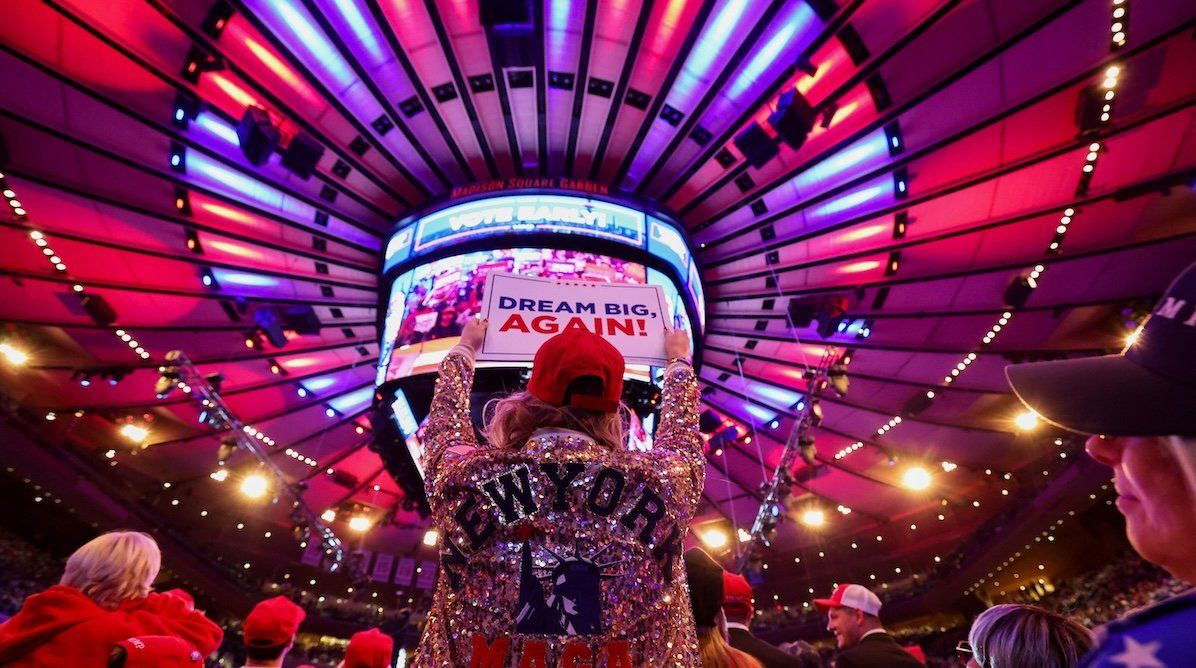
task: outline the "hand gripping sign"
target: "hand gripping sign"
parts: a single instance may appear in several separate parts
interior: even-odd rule
[[[485,361],[531,361],[541,344],[550,337],[569,329],[583,329],[602,336],[621,351],[627,363],[663,366],[666,361],[664,350],[664,330],[669,312],[662,287],[653,285],[635,285],[549,279],[491,272],[487,278],[483,316],[490,320],[478,359]]]

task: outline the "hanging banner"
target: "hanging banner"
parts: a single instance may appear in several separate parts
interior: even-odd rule
[[[394,576],[393,583],[401,587],[406,587],[410,585],[414,576],[416,565],[414,558],[404,557],[399,560]]]
[[[388,582],[390,578],[390,574],[393,567],[394,559],[393,555],[386,553],[377,553],[371,575],[371,579],[378,582]]]
[[[434,561],[420,561],[420,565],[417,569],[416,587],[420,589],[431,589],[435,584],[437,563]]]
[[[556,334],[572,329],[583,329],[602,336],[618,348],[628,364],[664,365],[664,326],[671,324],[670,312],[662,289],[655,285],[637,285],[549,279],[491,272],[487,277],[483,314],[490,322],[477,359],[485,361],[531,361],[542,343]]]

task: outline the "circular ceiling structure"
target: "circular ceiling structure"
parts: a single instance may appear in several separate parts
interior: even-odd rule
[[[534,3],[525,31],[483,24],[477,2],[349,0],[16,0],[0,23],[0,166],[3,179],[0,386],[11,416],[3,461],[62,480],[87,479],[177,545],[201,546],[265,580],[319,564],[291,531],[314,512],[349,553],[387,554],[435,566],[436,548],[425,543],[427,525],[371,446],[375,382],[382,355],[388,241],[413,215],[471,199],[547,191],[642,205],[677,222],[694,259],[673,273],[705,314],[700,375],[709,468],[694,535],[730,561],[760,515],[776,519],[766,547],[747,565],[763,579],[757,594],[796,608],[839,578],[871,583],[916,613],[992,588],[992,571],[1072,513],[1103,503],[1107,471],[1083,460],[1078,441],[1023,412],[1003,377],[1008,364],[1117,352],[1174,276],[1196,256],[1196,87],[1191,76],[1196,12],[1190,2],[938,0],[546,0]],[[808,411],[806,378],[830,345],[850,356],[843,388],[824,394],[804,457],[786,471],[781,498],[765,495],[796,423]],[[208,420],[205,388],[216,389],[253,452]],[[184,352],[199,384],[155,389],[175,350]],[[1067,561],[1045,538],[1034,548],[1046,571]]]

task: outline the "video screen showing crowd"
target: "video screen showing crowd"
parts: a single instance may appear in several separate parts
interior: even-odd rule
[[[963,665],[982,668],[1179,668],[1196,665],[1196,591],[1186,588],[1093,630],[1067,615],[1024,603],[996,605],[976,615],[954,658],[928,657],[920,646],[905,646],[883,624],[885,608],[875,591],[856,583],[840,583],[829,597],[812,599],[834,643],[820,653],[800,637],[775,647],[752,634],[754,596],[748,583],[698,548],[684,549],[687,526],[699,502],[706,470],[698,428],[698,391],[687,332],[673,329],[664,333],[664,390],[655,447],[650,452],[627,449],[619,399],[625,365],[620,351],[598,335],[574,329],[551,337],[539,348],[527,388],[500,400],[478,436],[470,422],[468,401],[475,360],[490,323],[472,317],[460,324],[460,339],[442,360],[427,433],[427,492],[442,539],[442,569],[411,665],[418,667],[677,666],[689,667],[826,666],[844,668]],[[1196,263],[1174,280],[1133,343],[1121,354],[1010,366],[1006,372],[1017,396],[1040,415],[1061,427],[1088,435],[1087,454],[1111,469],[1129,542],[1140,557],[1163,568],[1179,583],[1196,583],[1196,330]],[[59,582],[26,597],[17,613],[0,625],[0,666],[201,666],[221,643],[223,633],[182,590],[152,591],[162,563],[158,545],[146,534],[113,531],[91,541],[71,555]],[[247,666],[282,666],[306,615],[304,610],[281,595],[258,603],[241,624]],[[340,666],[393,666],[401,649],[383,630],[355,634]]]

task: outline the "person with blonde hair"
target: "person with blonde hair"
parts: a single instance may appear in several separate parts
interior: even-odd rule
[[[724,608],[725,598],[725,571],[713,558],[700,548],[686,550],[684,557],[691,611],[694,619],[702,668],[765,668],[759,659],[731,645]]]
[[[1006,375],[1019,399],[1044,419],[1068,430],[1089,434],[1085,449],[1092,458],[1112,469],[1118,509],[1125,517],[1128,540],[1140,555],[1188,584],[1196,584],[1196,264],[1192,264],[1171,283],[1161,300],[1121,354],[1007,366]],[[1190,590],[1110,623],[1098,632],[1097,646],[1081,666],[1190,666],[1196,654],[1196,590]]]
[[[698,503],[704,479],[703,443],[698,430],[698,395],[686,331],[666,331],[663,398],[653,449],[644,453],[627,445],[626,408],[621,401],[625,363],[622,353],[603,337],[582,329],[567,329],[547,340],[537,351],[527,389],[490,404],[483,424],[484,442],[477,440],[470,410],[474,358],[485,337],[486,321],[472,320],[465,324],[461,340],[442,361],[425,432],[425,483],[441,548],[441,568],[414,666],[603,665],[612,668],[640,666],[698,666],[697,644],[686,589],[680,548]]]
[[[1063,616],[1036,606],[1017,604],[1001,604],[989,608],[976,617],[969,632],[968,639],[973,654],[968,666],[986,668],[1074,668],[1093,645],[1093,634],[1082,625]]]
[[[28,597],[17,614],[0,626],[0,665],[27,668],[58,666],[106,666],[113,647],[131,637],[143,635],[172,636],[185,640],[206,656],[219,646],[223,634],[219,627],[194,608],[191,597],[180,590],[163,593],[152,593],[152,585],[161,567],[161,553],[153,538],[143,532],[116,531],[103,534],[79,548],[68,560],[60,584]]]

